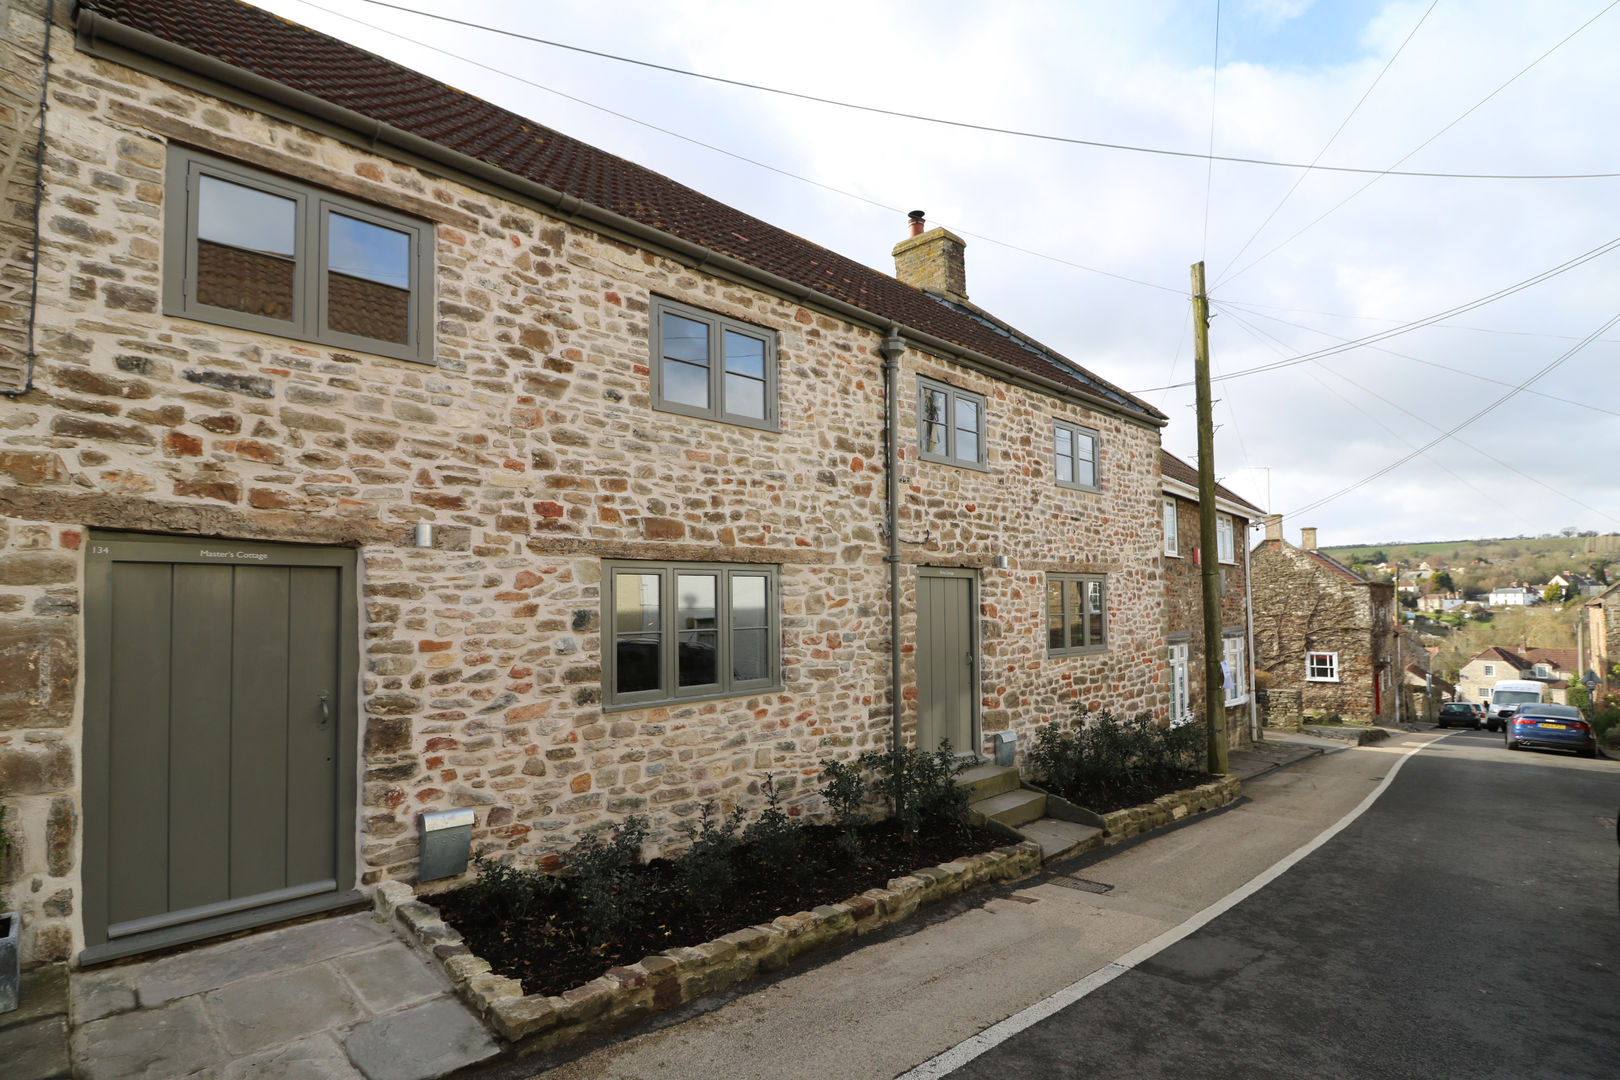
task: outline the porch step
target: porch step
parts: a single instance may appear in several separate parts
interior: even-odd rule
[[[1020,789],[998,793],[987,798],[974,800],[970,805],[971,810],[1015,829],[1044,817],[1046,812],[1046,795],[1040,792]]]
[[[1045,817],[1019,827],[1019,831],[1027,838],[1041,844],[1043,863],[1072,854],[1076,854],[1102,845],[1102,830],[1091,826],[1050,817]]]
[[[992,763],[980,763],[958,774],[956,779],[958,786],[969,789],[970,802],[977,802],[1005,792],[1017,790],[1021,785],[1019,774],[1016,767],[996,765]]]

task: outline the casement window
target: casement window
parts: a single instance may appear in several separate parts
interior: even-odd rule
[[[780,609],[778,568],[757,565],[604,562],[603,659],[604,705],[630,706],[751,693],[780,687]]]
[[[1491,663],[1487,663],[1483,665],[1483,677],[1488,678],[1495,678],[1495,665]]]
[[[1190,647],[1185,643],[1169,645],[1170,703],[1169,726],[1179,726],[1192,721],[1194,717],[1190,705],[1188,656]]]
[[[1534,668],[1534,676],[1538,678],[1550,678],[1551,674],[1550,668],[1547,664],[1537,663]]]
[[[1225,514],[1217,514],[1216,521],[1217,545],[1218,561],[1222,563],[1235,563],[1234,529],[1232,517]]]
[[[432,341],[433,225],[281,177],[170,146],[166,197],[164,310],[169,315],[422,363],[434,363]]]
[[[1077,654],[1102,651],[1107,647],[1105,586],[1104,577],[1091,575],[1048,574],[1047,578],[1048,650],[1051,655]]]
[[[1097,432],[1058,419],[1054,424],[1054,476],[1057,486],[1093,491],[1100,490],[1097,467]]]
[[[1176,499],[1166,497],[1162,501],[1162,516],[1164,540],[1164,554],[1171,556],[1179,556],[1179,536]]]
[[[987,412],[983,396],[920,377],[918,381],[919,409],[919,456],[925,460],[982,468],[986,460]]]
[[[1225,666],[1224,703],[1231,706],[1248,700],[1248,677],[1245,642],[1244,637],[1239,634],[1222,637],[1222,653]]]
[[[1339,654],[1335,652],[1306,652],[1306,680],[1318,682],[1339,682]]]
[[[770,430],[779,426],[777,399],[778,364],[775,332],[662,298],[653,297],[650,306],[653,405],[655,409]]]

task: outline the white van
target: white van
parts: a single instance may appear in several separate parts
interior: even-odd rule
[[[1543,682],[1528,680],[1500,680],[1493,685],[1487,711],[1487,728],[1491,731],[1504,730],[1508,718],[1515,714],[1520,706],[1550,700],[1547,685]]]

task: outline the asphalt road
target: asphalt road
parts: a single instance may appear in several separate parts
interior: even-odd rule
[[[1028,1077],[1148,1078],[1461,1078],[1620,1077],[1620,914],[1617,910],[1615,815],[1620,804],[1620,763],[1545,752],[1507,752],[1499,734],[1456,732],[1411,757],[1371,809],[1281,877],[1188,937],[949,1074],[957,1080]],[[1368,781],[1393,762],[1368,757]]]

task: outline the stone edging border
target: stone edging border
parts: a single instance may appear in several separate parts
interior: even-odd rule
[[[410,885],[395,880],[378,884],[372,897],[377,918],[396,925],[413,947],[440,964],[461,997],[509,1043],[522,1043],[526,1052],[544,1051],[632,1025],[656,1013],[782,968],[801,955],[904,921],[918,910],[986,883],[1014,880],[1034,874],[1043,865],[1040,845],[1027,841],[917,871],[843,902],[780,917],[696,946],[673,949],[609,971],[598,978],[556,996],[523,994],[520,981],[495,974],[489,962],[473,954],[458,932],[442,920],[435,908],[417,899]],[[1196,813],[1224,806],[1238,798],[1242,785],[1234,775],[1160,798],[1151,803],[1102,815],[1105,829],[1101,842],[1110,845]]]

